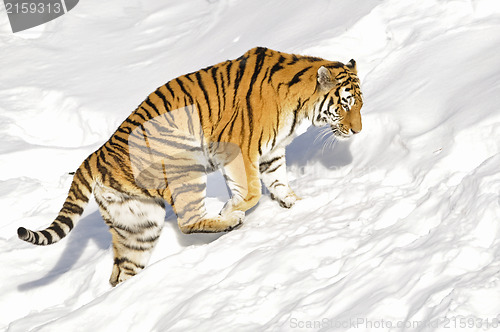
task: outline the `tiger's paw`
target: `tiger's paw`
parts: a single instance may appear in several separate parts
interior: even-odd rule
[[[115,264],[114,262],[112,273],[109,282],[113,288],[120,283],[125,281],[129,279],[138,273],[144,267],[139,267],[131,261],[127,259],[115,259]]]
[[[232,230],[236,228],[241,225],[245,215],[244,211],[235,211],[229,212],[212,217],[202,219],[194,223],[184,224],[180,223],[179,226],[182,232],[186,234],[195,233],[208,233],[227,232]]]
[[[243,222],[243,220],[245,216],[245,212],[243,211],[232,211],[231,213],[224,215],[224,219],[226,219],[228,225],[226,229],[222,230],[225,232],[228,232],[233,230],[241,226]]]
[[[279,205],[284,208],[291,208],[297,201],[303,199],[297,195],[292,191],[285,196],[286,197],[280,198],[279,198],[271,194],[271,198],[277,201],[278,201]]]

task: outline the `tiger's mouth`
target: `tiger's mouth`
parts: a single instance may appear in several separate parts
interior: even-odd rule
[[[335,138],[341,139],[349,139],[352,135],[349,131],[344,129],[341,125],[337,124],[335,125],[331,125],[331,128]]]

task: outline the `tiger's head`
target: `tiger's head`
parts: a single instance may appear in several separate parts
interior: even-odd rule
[[[330,66],[321,66],[318,70],[317,77],[318,89],[320,97],[314,108],[314,112],[312,120],[313,125],[317,126],[330,125],[334,135],[342,140],[360,132],[362,128],[361,113],[360,113],[363,103],[359,80],[357,76],[356,64],[354,60],[350,60],[346,65],[339,63],[334,63]]]

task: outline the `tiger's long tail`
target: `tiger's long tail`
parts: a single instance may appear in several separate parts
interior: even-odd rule
[[[19,238],[25,241],[30,242],[36,245],[49,245],[57,242],[66,236],[73,228],[75,224],[79,219],[88,203],[93,190],[95,180],[92,175],[90,163],[91,155],[82,164],[75,173],[68,195],[64,204],[57,217],[49,227],[40,231],[32,231],[20,226],[17,231]]]

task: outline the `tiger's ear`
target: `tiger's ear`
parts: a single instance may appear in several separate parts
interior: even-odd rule
[[[346,64],[346,68],[347,67],[353,72],[355,73],[353,74],[357,74],[357,68],[356,63],[354,59],[352,59]]]
[[[321,66],[318,70],[318,75],[317,80],[321,89],[325,91],[329,91],[335,87],[337,83],[335,79],[329,69],[323,66]]]

